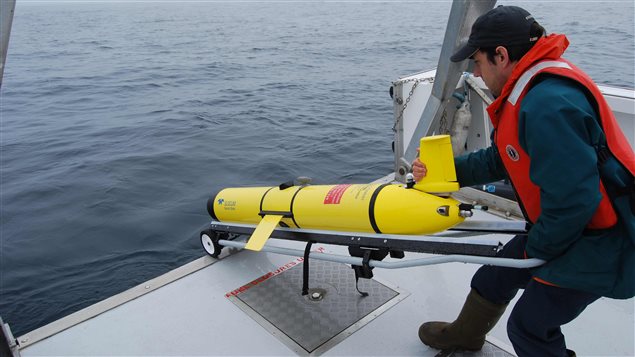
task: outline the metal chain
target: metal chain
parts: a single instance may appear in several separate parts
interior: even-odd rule
[[[447,119],[447,111],[444,109],[441,117],[439,123],[439,134],[449,134],[449,127]]]
[[[409,83],[410,82],[414,82],[414,83],[409,93],[399,114],[396,119],[392,129],[396,133],[398,124],[402,121],[404,113],[413,95],[415,90],[419,83],[423,81],[427,81],[431,83],[433,82],[433,78],[412,78],[409,79],[398,81],[393,82],[393,87],[399,84]]]

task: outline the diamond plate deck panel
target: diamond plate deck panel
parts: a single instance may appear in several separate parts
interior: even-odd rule
[[[320,354],[333,346],[367,323],[386,309],[407,296],[406,294],[399,299],[400,292],[374,280],[359,279],[359,289],[370,294],[365,298],[356,291],[354,273],[350,266],[326,261],[310,260],[309,292],[317,291],[322,293],[322,298],[316,302],[310,299],[311,292],[308,296],[301,296],[303,263],[298,264],[287,270],[255,285],[251,285],[249,289],[228,297],[235,303],[253,317],[273,334],[280,338],[281,334],[277,330],[288,337],[280,339],[289,346],[289,340],[303,349],[290,347],[298,353],[307,353]],[[392,304],[386,304],[392,300]]]

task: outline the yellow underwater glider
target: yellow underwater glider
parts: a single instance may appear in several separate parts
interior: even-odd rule
[[[258,224],[244,248],[256,251],[260,251],[276,227],[390,234],[430,234],[446,230],[460,223],[472,214],[469,207],[450,197],[449,193],[458,190],[450,137],[446,135],[423,137],[420,143],[421,158],[428,168],[428,175],[418,183],[400,184],[360,184],[314,185],[289,183],[271,187],[226,188],[209,198],[207,209],[214,220],[222,222]]]

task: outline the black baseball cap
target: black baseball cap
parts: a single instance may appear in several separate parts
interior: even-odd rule
[[[452,62],[460,62],[472,56],[478,49],[483,47],[504,46],[518,45],[525,44],[537,41],[538,37],[530,38],[530,29],[535,20],[531,14],[522,8],[515,6],[506,6],[500,5],[479,17],[474,23],[467,43],[450,57]]]

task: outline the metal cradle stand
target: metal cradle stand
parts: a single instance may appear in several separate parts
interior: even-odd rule
[[[502,247],[501,243],[481,238],[467,237],[456,238],[450,235],[420,236],[377,234],[301,229],[279,228],[272,233],[272,238],[313,243],[321,243],[348,246],[352,256],[348,256],[311,251],[279,247],[271,244],[271,239],[261,251],[300,257],[304,256],[315,259],[342,263],[365,268],[378,268],[394,269],[457,262],[499,266],[517,268],[530,268],[544,264],[543,260],[534,258],[528,259],[519,259],[501,258],[496,256]],[[207,253],[214,257],[218,257],[224,247],[245,248],[246,242],[235,239],[240,236],[251,235],[255,229],[255,225],[231,223],[213,221],[200,235],[202,244]],[[481,222],[475,221],[460,226],[452,230],[482,234],[487,233],[526,234],[523,222]],[[393,258],[404,258],[404,252],[431,253],[439,256],[386,262],[382,261],[388,254]],[[383,254],[369,254],[368,252],[382,252]]]

